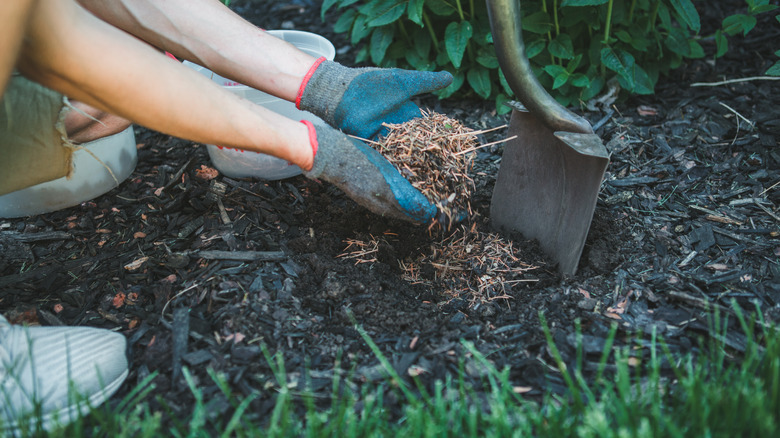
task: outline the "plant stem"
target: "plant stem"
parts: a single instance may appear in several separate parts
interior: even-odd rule
[[[636,4],[636,0],[632,0],[632,1],[629,12],[628,18],[628,22],[630,25],[633,21],[633,17],[635,10]]]
[[[612,14],[613,8],[613,4],[614,0],[609,0],[608,5],[606,21],[604,37],[603,44],[609,44],[609,40],[611,27]]]
[[[461,4],[461,2],[460,0],[456,0],[457,8],[461,21],[464,21],[465,19],[465,18]]]
[[[547,6],[547,0],[542,0],[542,11],[546,13],[548,13]],[[552,37],[551,32],[548,31],[547,34],[548,39],[548,43],[552,41]],[[550,53],[551,64],[556,64],[555,59],[555,57],[551,54]]]
[[[646,30],[648,33],[655,28],[655,22],[657,18],[658,11],[660,6],[660,2],[657,2],[654,8],[652,13]]]
[[[553,16],[554,20],[555,30],[556,37],[560,35],[560,33],[558,15],[557,0],[553,0]]]
[[[438,52],[439,46],[439,45],[438,41],[434,32],[433,26],[428,16],[424,11],[422,17],[426,27],[427,27],[432,41],[434,45],[434,47]]]

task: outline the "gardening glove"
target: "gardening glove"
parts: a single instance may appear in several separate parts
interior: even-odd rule
[[[314,155],[313,168],[302,172],[307,177],[313,179],[322,179],[331,183],[338,187],[354,200],[376,214],[418,223],[429,223],[437,213],[437,208],[427,200],[423,194],[416,189],[378,152],[361,141],[352,139],[335,129],[323,124],[314,124],[308,121],[301,121],[309,128],[309,136]]]
[[[362,68],[349,68],[321,57],[314,64],[306,75],[301,85],[296,102],[298,108],[313,113],[332,126],[352,135],[367,139],[374,139],[387,131],[383,123],[399,124],[421,116],[420,109],[409,99],[419,94],[430,92],[446,87],[452,82],[453,78],[449,72],[424,72],[396,69]]]

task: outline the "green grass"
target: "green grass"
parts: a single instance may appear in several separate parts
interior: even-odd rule
[[[602,354],[596,378],[587,383],[576,365],[568,369],[561,358],[541,315],[550,353],[568,388],[566,395],[547,394],[540,400],[528,400],[517,394],[506,369],[497,369],[469,343],[463,343],[467,352],[488,371],[481,388],[472,387],[463,379],[436,381],[430,390],[401,378],[365,331],[357,327],[363,339],[383,365],[388,378],[376,386],[363,385],[360,394],[345,393],[336,373],[329,403],[324,407],[311,394],[291,392],[280,356],[264,351],[277,381],[276,405],[268,418],[258,419],[247,409],[254,397],[240,398],[233,394],[223,376],[210,371],[210,376],[233,406],[231,417],[217,418],[209,415],[209,403],[186,370],[184,374],[196,401],[189,418],[165,422],[166,412],[152,412],[145,400],[152,389],[148,379],[124,399],[115,409],[96,408],[88,420],[77,422],[50,436],[124,436],[131,437],[178,436],[242,436],[365,437],[369,436],[434,437],[508,436],[579,437],[780,436],[780,342],[777,328],[746,317],[735,307],[735,313],[748,342],[746,351],[738,355],[728,348],[723,335],[712,336],[703,342],[700,356],[675,356],[661,339],[653,333],[636,336],[645,340],[644,344],[628,342],[627,347],[615,347],[617,329],[613,327]],[[725,321],[714,315],[711,324],[712,333],[726,334]],[[390,393],[404,406],[401,411],[390,408],[385,398]],[[578,351],[576,361],[581,365],[583,353]]]

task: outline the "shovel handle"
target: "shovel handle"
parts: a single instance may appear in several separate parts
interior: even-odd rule
[[[510,87],[523,105],[549,128],[554,131],[562,131],[587,134],[593,133],[593,129],[587,120],[569,111],[548,94],[538,81],[532,70],[525,51],[525,47],[522,38],[522,31],[520,9],[520,0],[486,0],[490,23],[499,64],[505,76]]]

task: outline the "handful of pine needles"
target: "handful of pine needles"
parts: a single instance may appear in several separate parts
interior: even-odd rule
[[[537,281],[528,274],[538,267],[523,261],[521,253],[511,242],[495,234],[478,231],[479,213],[472,210],[470,200],[476,186],[470,175],[476,150],[496,143],[478,145],[478,135],[504,126],[484,131],[475,131],[444,115],[423,110],[423,116],[401,124],[384,124],[390,131],[375,142],[368,141],[376,149],[417,189],[438,208],[440,213],[431,226],[447,231],[429,246],[430,252],[400,261],[404,279],[413,284],[426,284],[441,289],[446,300],[457,298],[464,299],[472,306],[497,299],[509,300],[512,287],[522,283]],[[356,259],[356,263],[375,263],[379,240],[371,236],[371,241],[347,240],[348,245],[341,257]],[[449,228],[464,216],[470,225],[463,223]],[[433,277],[424,274],[426,266],[433,268]]]
[[[441,114],[423,110],[423,117],[414,119],[402,124],[384,124],[389,130],[388,134],[370,143],[417,189],[432,203],[437,206],[440,214],[433,224],[448,225],[465,214],[470,218],[473,214],[469,200],[475,188],[474,183],[469,175],[473,162],[473,153],[478,147],[477,132],[465,126],[460,122]]]

